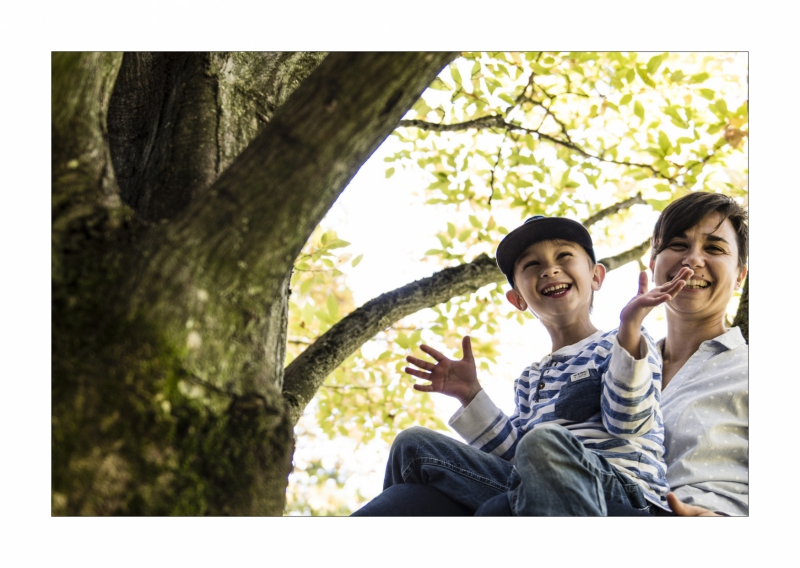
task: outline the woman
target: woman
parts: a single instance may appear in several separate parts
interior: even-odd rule
[[[659,343],[663,358],[661,409],[664,418],[667,477],[672,492],[668,498],[671,507],[678,515],[748,515],[748,346],[738,328],[725,329],[726,308],[735,290],[740,288],[747,272],[746,264],[748,240],[746,213],[730,198],[719,194],[696,192],[676,200],[663,211],[654,228],[650,266],[656,286],[668,282],[685,266],[694,270],[694,276],[677,296],[667,304],[667,337]],[[476,513],[426,485],[399,484],[390,487],[353,515],[510,515],[504,493],[488,500]],[[637,514],[634,510],[619,506],[609,508],[609,515]]]

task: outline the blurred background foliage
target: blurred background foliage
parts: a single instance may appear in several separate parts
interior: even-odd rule
[[[393,153],[385,158],[387,179],[403,169],[415,173],[421,185],[413,191],[426,204],[446,207],[437,236],[440,246],[420,253],[420,261],[430,263],[431,271],[468,262],[481,253],[492,255],[502,236],[532,214],[561,215],[589,222],[596,246],[620,253],[650,238],[652,223],[636,223],[637,212],[661,210],[676,197],[698,190],[726,193],[747,206],[748,103],[747,99],[747,53],[621,53],[585,52],[465,53],[446,67],[392,134]],[[495,331],[503,317],[523,321],[523,314],[508,308],[502,295],[503,286],[495,284],[399,321],[352,354],[325,382],[296,428],[297,439],[312,447],[315,439],[341,439],[342,456],[304,460],[298,452],[287,492],[287,514],[347,515],[355,502],[369,498],[357,492],[347,505],[343,485],[360,467],[350,453],[372,442],[383,457],[397,432],[414,424],[446,431],[429,395],[411,390],[414,381],[402,372],[407,354],[424,342],[460,356],[460,338],[470,333],[479,369],[491,371],[501,350]],[[362,258],[347,252],[350,244],[319,227],[296,262],[292,283],[287,364],[337,321],[356,308],[341,267],[355,268]],[[608,207],[635,197],[638,204],[608,214]]]

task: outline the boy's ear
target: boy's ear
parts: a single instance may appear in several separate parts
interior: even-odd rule
[[[516,290],[512,289],[507,292],[506,295],[507,300],[515,307],[519,310],[523,312],[527,310],[527,305],[524,299]]]
[[[592,285],[592,289],[596,291],[600,290],[606,274],[606,267],[600,263],[596,263],[593,267]]]

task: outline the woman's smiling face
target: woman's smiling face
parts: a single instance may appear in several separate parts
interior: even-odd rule
[[[672,238],[650,264],[656,285],[660,285],[672,280],[682,267],[687,266],[693,270],[694,274],[687,284],[667,305],[667,309],[680,314],[702,317],[724,317],[729,302],[734,290],[739,287],[746,274],[747,268],[738,266],[738,248],[735,230],[727,218],[720,224],[721,215],[717,213],[711,213],[700,220],[697,224]]]

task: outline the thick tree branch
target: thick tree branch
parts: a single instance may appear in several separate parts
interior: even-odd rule
[[[481,254],[472,262],[443,270],[427,278],[419,280],[392,291],[383,294],[365,304],[340,321],[319,338],[285,369],[283,394],[289,404],[292,417],[295,423],[326,377],[350,355],[368,340],[400,319],[424,308],[434,306],[457,296],[471,293],[488,284],[505,279],[494,259]]]
[[[649,170],[655,176],[673,182],[675,179],[662,173],[652,165],[633,162],[627,162],[610,159],[591,154],[570,141],[561,139],[542,132],[538,129],[531,129],[515,123],[509,122],[502,115],[492,115],[460,123],[448,124],[439,124],[418,120],[402,120],[397,126],[414,127],[435,132],[467,130],[473,128],[500,128],[509,131],[518,131],[533,134],[554,144],[566,147],[588,158],[602,162],[640,168]]]
[[[745,339],[749,344],[749,274],[744,283],[737,312],[733,321],[733,326],[738,326],[740,329]]]
[[[456,54],[392,53],[334,53],[325,59],[278,111],[271,121],[201,198],[195,202],[170,231],[170,237],[190,244],[203,255],[196,263],[196,269],[214,274],[214,283],[221,285],[240,274],[243,263],[251,274],[256,267],[262,267],[272,276],[285,274],[313,229],[353,176],[405,113],[441,69]]]
[[[454,53],[334,53],[325,58],[289,97],[263,129],[220,176],[179,215],[162,229],[152,231],[150,250],[143,250],[143,262],[130,285],[130,313],[145,315],[178,345],[195,345],[186,361],[191,372],[218,384],[263,385],[254,392],[263,394],[266,385],[281,385],[282,364],[265,360],[265,336],[272,322],[278,322],[292,264],[315,227],[356,172],[382,142]],[[262,377],[270,369],[277,369],[277,376]],[[282,333],[278,325],[271,333]]]
[[[61,281],[63,256],[85,250],[85,237],[92,239],[114,232],[121,221],[115,214],[121,205],[109,154],[106,129],[106,113],[113,86],[122,58],[122,54],[108,53],[52,53],[51,68],[51,125],[52,235],[51,268],[54,281]],[[83,227],[81,231],[73,231],[77,227]]]
[[[583,224],[587,229],[599,221],[611,215],[627,209],[636,204],[646,204],[646,201],[642,197],[641,193],[637,193],[634,197],[627,199],[604,209],[593,215],[584,221]]]
[[[471,293],[488,284],[503,281],[504,277],[493,259],[484,254],[469,263],[443,270],[427,278],[419,280],[382,295],[368,302],[341,320],[318,339],[286,368],[283,393],[289,405],[292,419],[295,423],[326,377],[349,356],[367,341],[396,321],[421,309],[435,306],[456,296]],[[621,254],[599,260],[610,270],[639,259],[649,247],[649,241]]]
[[[640,260],[641,258],[650,247],[651,243],[649,238],[639,245],[620,254],[598,260],[598,262],[604,265],[608,271],[613,270],[631,262]]]

